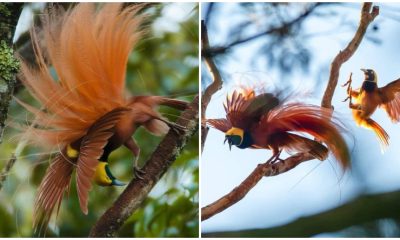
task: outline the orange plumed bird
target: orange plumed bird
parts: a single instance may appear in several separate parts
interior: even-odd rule
[[[244,88],[235,91],[229,96],[224,104],[226,114],[226,118],[220,119],[208,119],[207,123],[213,127],[225,133],[225,139],[228,143],[231,149],[232,144],[241,149],[251,148],[254,149],[267,149],[272,150],[272,157],[267,161],[273,163],[278,160],[282,150],[293,152],[297,152],[308,153],[320,160],[326,159],[330,150],[341,165],[345,169],[349,167],[350,159],[349,151],[345,141],[340,132],[343,128],[340,122],[336,118],[332,117],[332,111],[318,106],[293,102],[288,102],[288,96],[284,97],[282,93],[273,93],[261,92],[257,95],[254,89],[250,88]],[[308,134],[317,139],[315,140],[305,137],[302,133]]]
[[[142,26],[145,16],[139,13],[143,5],[136,5],[123,7],[121,3],[110,3],[102,5],[99,9],[92,3],[82,3],[69,10],[53,9],[43,15],[43,41],[41,45],[33,30],[31,35],[38,68],[33,68],[22,59],[21,75],[22,81],[33,97],[41,103],[41,107],[37,108],[18,100],[26,109],[34,114],[35,118],[31,126],[27,127],[23,137],[32,144],[37,144],[47,148],[54,148],[59,151],[52,160],[39,187],[34,207],[34,229],[46,227],[54,210],[59,211],[64,194],[68,193],[73,172],[76,171],[76,185],[81,211],[88,214],[88,196],[93,181],[102,186],[124,185],[112,175],[107,162],[109,154],[122,145],[128,148],[136,158],[134,168],[138,176],[143,176],[137,165],[140,149],[132,136],[139,127],[143,127],[153,134],[157,135],[164,134],[171,128],[180,133],[184,128],[163,118],[157,110],[158,106],[163,105],[182,110],[188,106],[187,102],[160,96],[140,96],[126,97],[124,91],[126,68],[128,57],[136,42],[142,38],[144,29]],[[53,65],[57,78],[52,74],[46,63]],[[39,46],[44,46],[45,52]]]
[[[376,72],[371,69],[360,69],[364,72],[365,78],[360,89],[353,90],[351,86],[352,80],[352,73],[349,79],[343,86],[343,87],[347,86],[348,97],[344,101],[349,100],[349,106],[352,110],[353,117],[357,125],[373,130],[380,142],[383,151],[389,144],[389,135],[380,125],[371,118],[372,115],[378,107],[383,108],[387,113],[392,121],[393,122],[400,122],[400,79],[391,82],[385,86],[380,88],[377,85],[378,78]],[[352,102],[354,98],[355,103]]]

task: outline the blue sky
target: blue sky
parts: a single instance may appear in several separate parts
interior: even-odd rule
[[[380,150],[379,143],[372,131],[357,127],[354,123],[347,103],[340,102],[346,97],[345,88],[337,87],[332,103],[351,133],[347,140],[353,152],[353,169],[343,175],[340,168],[332,157],[323,162],[316,160],[309,161],[284,174],[274,177],[264,178],[253,188],[245,198],[230,208],[202,223],[202,232],[271,227],[287,223],[302,216],[313,214],[336,207],[356,197],[363,192],[385,192],[400,189],[400,160],[397,153],[400,148],[400,125],[391,123],[384,110],[378,110],[373,116],[390,135],[390,146],[383,155]],[[246,178],[256,166],[269,158],[271,153],[267,150],[243,150],[233,147],[231,152],[227,145],[223,145],[224,134],[214,129],[210,129],[201,160],[201,207],[209,204],[230,191]],[[378,45],[364,39],[356,53],[349,61],[342,65],[339,80],[340,84],[346,82],[350,73],[353,72],[353,87],[360,87],[364,75],[359,68],[372,68],[378,73],[378,86],[382,86],[400,77],[399,64],[400,43],[397,38],[400,34],[400,23],[391,17],[396,13],[392,10],[400,8],[399,4],[380,3],[380,14],[375,20],[379,27],[378,33],[374,35],[369,28],[369,36],[376,36],[383,40],[382,44]],[[346,27],[338,28],[341,19],[339,17],[326,19],[313,17],[305,22],[305,31],[309,34],[331,32],[305,39],[307,45],[312,46],[313,56],[309,73],[296,72],[287,78],[296,91],[311,93],[309,98],[304,98],[305,102],[319,105],[328,77],[329,65],[338,52],[345,47],[354,34],[355,29]],[[275,69],[267,69],[264,61],[258,61],[252,65],[253,57],[258,54],[259,39],[235,48],[231,56],[217,63],[223,73],[225,83],[223,90],[214,95],[208,107],[206,117],[217,118],[226,116],[222,105],[227,93],[234,89],[236,83],[249,81],[264,82],[268,85],[280,86],[280,76]],[[213,17],[212,21],[217,23],[217,27],[209,29],[209,38],[212,45],[222,45],[230,41],[226,28],[235,21],[236,4],[225,3]],[[343,6],[331,5],[330,9],[338,11],[356,26],[359,21],[361,2]],[[317,74],[321,67],[327,70],[320,83],[316,84]]]

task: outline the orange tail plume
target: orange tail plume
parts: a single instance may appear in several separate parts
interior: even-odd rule
[[[388,146],[389,144],[389,136],[387,132],[376,122],[373,120],[369,118],[367,119],[359,119],[357,122],[359,125],[365,127],[365,128],[373,130],[375,133],[380,142],[380,145],[383,152]]]
[[[115,108],[125,106],[124,86],[126,67],[128,56],[136,42],[140,39],[143,31],[140,27],[144,19],[144,15],[137,15],[142,5],[136,5],[123,8],[121,3],[105,4],[97,11],[94,3],[83,3],[66,12],[58,9],[52,9],[45,13],[43,19],[43,44],[40,44],[33,30],[31,35],[38,68],[31,68],[29,63],[22,59],[21,70],[21,78],[23,83],[29,91],[42,105],[42,110],[23,104],[27,109],[35,115],[37,127],[29,129],[25,136],[28,140],[36,140],[39,135],[41,139],[41,146],[51,146],[71,142],[84,134],[86,130],[96,119]],[[44,54],[39,45],[46,46],[46,58],[56,71],[57,77],[56,80],[48,69],[44,59]]]
[[[281,130],[288,131],[297,131],[306,133],[311,135],[320,141],[324,142],[344,169],[348,168],[350,165],[350,154],[346,142],[339,131],[344,129],[339,120],[332,116],[332,111],[327,109],[316,106],[297,103],[292,103],[273,110],[267,115],[269,125]]]

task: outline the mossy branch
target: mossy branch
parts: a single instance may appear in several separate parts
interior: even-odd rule
[[[13,93],[15,83],[16,75],[19,70],[19,62],[15,59],[14,55],[13,44],[13,39],[17,23],[20,15],[22,11],[23,3],[0,3],[0,143],[2,140],[2,136],[4,131],[5,123],[7,118],[9,103]]]

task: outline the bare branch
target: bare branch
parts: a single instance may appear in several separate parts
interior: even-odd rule
[[[206,88],[202,95],[201,102],[201,146],[203,151],[204,144],[208,133],[208,128],[205,124],[206,115],[205,113],[212,96],[218,91],[222,88],[222,78],[216,65],[213,60],[211,56],[204,56],[205,62],[213,78],[213,82]],[[208,49],[210,45],[209,44],[208,34],[206,26],[203,20],[201,22],[201,33],[202,31],[201,37],[202,49]]]
[[[223,211],[236,203],[245,197],[250,190],[265,176],[274,176],[288,171],[292,169],[301,163],[315,158],[310,155],[301,153],[292,156],[288,158],[283,161],[279,161],[273,164],[266,163],[258,165],[255,169],[240,185],[235,188],[229,193],[224,196],[211,204],[201,209],[201,220],[203,221]]]
[[[90,233],[90,237],[112,237],[117,235],[117,232],[123,224],[140,206],[151,190],[176,159],[182,149],[190,138],[197,130],[198,127],[199,99],[197,95],[188,108],[181,114],[176,123],[186,128],[186,130],[183,134],[177,134],[175,131],[171,130],[162,141],[146,163],[143,169],[146,173],[143,177],[143,179],[133,179],[114,203],[102,216],[93,227]]]
[[[374,6],[371,12],[372,3],[364,3],[362,7],[361,14],[361,19],[357,30],[353,38],[344,50],[340,51],[333,61],[331,65],[329,80],[328,84],[321,102],[321,106],[327,108],[332,108],[332,104],[331,102],[338,82],[339,74],[340,69],[342,64],[349,60],[356,51],[362,40],[370,23],[372,22],[379,13],[379,6]]]

